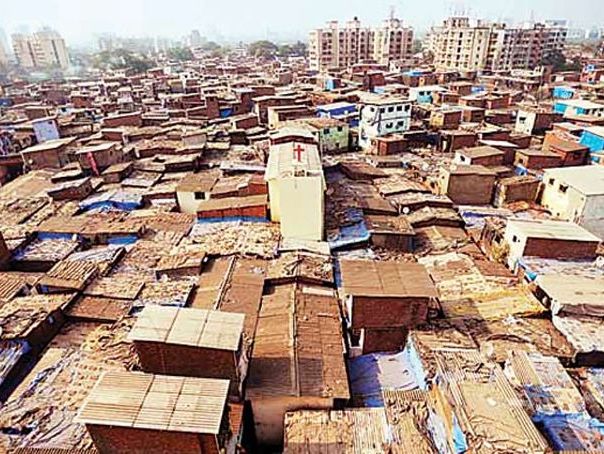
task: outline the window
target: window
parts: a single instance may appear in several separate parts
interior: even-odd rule
[[[400,112],[401,110],[402,112],[403,107],[404,106],[400,105],[396,107],[396,110]]]
[[[205,194],[204,192],[196,191],[195,193],[194,191],[194,196],[195,200],[205,200]]]
[[[391,107],[388,107],[388,112],[392,112],[394,111],[394,107],[393,106],[389,106]]]
[[[338,126],[337,129],[338,132],[342,132],[343,131],[343,127],[342,126]]]
[[[551,177],[548,181],[548,184],[551,186],[553,186],[555,182],[556,181],[552,178]]]
[[[403,127],[404,125],[404,121],[398,121],[397,123],[397,127]]]
[[[393,127],[393,123],[389,122],[391,123],[386,123],[385,127],[388,128],[388,129]]]
[[[559,191],[562,193],[566,193],[568,189],[568,185],[566,185],[560,184],[559,187]]]
[[[516,243],[519,242],[518,237],[515,235],[513,235],[512,238],[512,242]]]
[[[385,113],[385,108],[380,108],[380,113]]]
[[[323,130],[323,134],[326,135],[328,135],[330,133],[330,129],[328,128],[324,128]]]

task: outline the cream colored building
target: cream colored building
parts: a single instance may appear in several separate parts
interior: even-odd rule
[[[176,188],[176,196],[180,212],[196,215],[203,203],[211,198],[211,191],[218,180],[217,174],[211,173],[201,173],[188,176],[179,183]]]
[[[265,179],[268,183],[269,201],[272,221],[280,223],[282,236],[286,239],[294,239],[320,241],[324,235],[324,192],[326,187],[319,150],[316,144],[298,142],[292,141],[271,146],[265,175]]]
[[[318,71],[332,67],[348,67],[358,63],[373,62],[387,65],[390,61],[408,58],[412,55],[413,29],[406,27],[400,19],[391,18],[387,20],[379,27],[372,28],[362,26],[360,21],[356,17],[352,20],[347,22],[342,26],[336,21],[330,21],[325,28],[316,29],[311,31],[309,37],[309,51],[310,69]]]
[[[508,71],[512,69],[534,69],[540,65],[543,57],[554,52],[564,50],[568,28],[562,23],[555,22],[523,24],[517,27],[509,27],[505,24],[471,20],[467,17],[450,17],[440,26],[432,27],[427,39],[427,48],[434,56],[434,64],[437,69],[468,71]]]
[[[32,34],[15,34],[12,36],[13,48],[17,62],[22,67],[31,69],[36,68],[45,68],[55,66],[63,69],[69,67],[69,58],[64,39],[56,31],[49,29],[45,29]]]
[[[543,177],[544,188],[541,200],[541,204],[557,218],[577,223],[602,239],[604,239],[604,166],[590,165],[588,166],[568,167],[545,169]]]

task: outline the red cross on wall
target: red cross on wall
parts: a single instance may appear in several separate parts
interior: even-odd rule
[[[294,152],[294,158],[296,158],[298,162],[301,162],[301,156],[304,151],[305,151],[301,145],[297,143],[293,150]]]

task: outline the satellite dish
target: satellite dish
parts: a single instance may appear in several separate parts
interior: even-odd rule
[[[410,209],[408,207],[404,207],[402,211],[403,214],[408,215],[410,213]]]

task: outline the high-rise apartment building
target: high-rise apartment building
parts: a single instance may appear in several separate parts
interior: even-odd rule
[[[5,32],[1,27],[0,30],[0,65],[4,65],[8,63],[9,61],[9,52],[8,45]]]
[[[437,69],[476,71],[495,71],[517,69],[533,69],[541,64],[544,57],[558,51],[564,50],[568,30],[565,22],[553,21],[542,23],[530,23],[515,27],[509,27],[505,24],[473,21],[466,17],[452,17],[445,20],[442,26],[432,28],[427,39],[427,47],[434,56],[434,63]]]
[[[9,60],[8,55],[2,43],[0,43],[0,65],[5,65]]]
[[[44,29],[40,31],[32,34],[15,34],[12,36],[13,48],[17,62],[21,66],[25,68],[45,68],[55,66],[66,69],[69,65],[69,58],[64,39],[56,31],[49,29]]]
[[[387,65],[391,60],[398,60],[410,57],[412,52],[413,30],[409,27],[405,27],[401,20],[393,18],[386,20],[382,26],[374,28],[362,26],[357,17],[347,22],[341,27],[337,21],[328,22],[327,27],[311,30],[309,38],[309,56],[311,69],[320,70],[331,67],[345,67],[364,62],[374,62]]]

